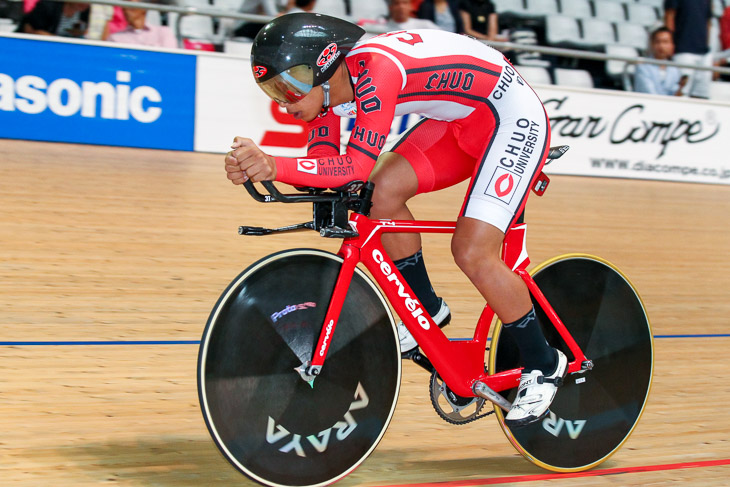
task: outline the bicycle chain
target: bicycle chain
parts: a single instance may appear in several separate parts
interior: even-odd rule
[[[450,424],[459,425],[467,424],[495,413],[493,409],[486,413],[479,415],[479,413],[487,403],[491,404],[490,401],[485,400],[473,414],[473,416],[460,421],[456,421],[447,416],[438,404],[433,389],[434,382],[434,377],[439,375],[434,371],[429,382],[429,389],[432,405],[437,414],[445,421]]]

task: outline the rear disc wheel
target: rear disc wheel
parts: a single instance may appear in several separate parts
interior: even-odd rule
[[[653,337],[643,302],[629,280],[613,265],[599,258],[587,255],[576,254],[559,257],[545,263],[533,271],[533,278],[588,359],[593,361],[594,368],[582,374],[568,374],[559,390],[546,418],[522,428],[510,428],[505,424],[503,411],[496,406],[496,412],[504,432],[518,451],[535,464],[552,471],[571,472],[589,469],[603,462],[625,442],[640,419],[650,390],[653,370]],[[494,331],[489,360],[491,374],[521,366],[518,348],[508,334],[501,334],[502,325],[498,321]],[[572,355],[543,311],[534,303],[548,342],[563,352],[572,361]],[[516,388],[502,393],[511,403],[516,393]]]

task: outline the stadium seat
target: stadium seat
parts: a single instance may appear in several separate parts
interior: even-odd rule
[[[317,0],[315,5],[314,12],[320,13],[340,18],[347,18],[346,8],[344,0]]]
[[[593,14],[589,0],[561,0],[561,14],[577,18],[593,17]]]
[[[14,32],[18,25],[14,23],[12,19],[6,18],[0,18],[0,33],[7,33]]]
[[[387,17],[388,13],[387,3],[379,0],[359,0],[351,2],[351,14],[353,18],[359,20],[366,19],[373,20],[385,17]]]
[[[526,9],[529,14],[536,17],[542,17],[558,13],[558,0],[526,0]]]
[[[523,17],[527,15],[527,11],[522,0],[493,0],[496,13],[503,19],[518,17]]]
[[[730,82],[716,81],[712,81],[710,88],[710,99],[720,101],[730,102]]]
[[[243,6],[244,0],[213,0],[212,8],[223,10],[229,12],[239,12],[242,6]]]
[[[156,26],[162,25],[162,21],[161,14],[158,10],[153,10],[151,9],[147,11],[145,20],[146,24],[153,25],[158,25]]]
[[[632,23],[640,24],[646,27],[653,27],[660,22],[656,7],[644,4],[627,4],[627,20]]]
[[[641,25],[629,23],[616,23],[617,39],[617,43],[622,45],[633,46],[641,52],[646,51],[648,47],[648,34],[645,28]]]
[[[183,39],[183,45],[184,49],[202,51],[215,52],[215,45],[211,42],[207,40]]]
[[[545,23],[546,39],[548,44],[555,46],[575,47],[581,44],[580,28],[577,19],[573,17],[562,15],[550,15],[546,17]]]
[[[599,19],[611,22],[626,22],[626,17],[623,4],[607,0],[596,0],[594,3],[595,17]]]
[[[594,49],[603,49],[604,46],[616,43],[614,28],[613,24],[608,21],[595,18],[586,18],[581,19],[582,33],[581,43],[584,47]]]
[[[251,50],[253,43],[252,39],[246,38],[229,38],[224,41],[223,45],[223,49],[224,53],[243,57],[250,58]]]
[[[587,70],[555,68],[554,73],[555,85],[585,88],[594,88],[594,83],[591,75]]]
[[[179,35],[184,38],[191,39],[213,41],[215,37],[213,26],[213,20],[211,17],[203,15],[186,15],[181,19]]]
[[[664,0],[636,0],[637,3],[642,4],[648,5],[654,7],[658,9],[663,10]],[[632,2],[625,2],[628,3],[634,3]]]
[[[188,7],[207,8],[211,8],[212,6],[208,0],[174,0],[173,3],[174,4],[181,7]]]
[[[607,60],[605,66],[606,76],[618,84],[622,85],[625,90],[630,91],[633,89],[632,77],[635,71],[635,64],[630,64],[626,68],[627,62],[619,60]],[[638,58],[638,51],[635,47],[619,45],[610,45],[606,47],[606,55],[619,56],[634,59]]]
[[[552,84],[552,80],[549,72],[546,68],[533,66],[524,66],[518,65],[516,68],[521,77],[527,81],[529,85],[538,84]]]
[[[542,58],[539,52],[531,51],[517,51],[514,55],[515,63],[524,66],[531,66],[548,67],[552,64],[547,60]],[[537,36],[534,30],[527,28],[515,28],[510,31],[509,38],[510,42],[527,45],[537,45],[538,43]]]

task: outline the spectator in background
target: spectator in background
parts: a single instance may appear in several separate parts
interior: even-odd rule
[[[41,35],[56,35],[66,37],[83,37],[87,31],[89,19],[89,4],[84,3],[60,2],[49,0],[40,0],[29,13],[25,14],[18,27],[18,32]]]
[[[463,33],[463,22],[459,8],[459,0],[424,0],[420,6],[417,16],[422,19],[428,19],[435,23],[440,29],[451,32],[458,33]]]
[[[730,6],[728,6],[723,9],[723,13],[719,21],[719,28],[720,32],[719,36],[720,44],[720,48],[722,51],[726,51],[730,50]],[[723,58],[718,60],[717,64],[726,68],[730,63],[730,56],[726,52]],[[718,78],[722,81],[728,81],[730,78],[724,74],[720,74]]]
[[[720,27],[720,33],[721,49],[726,50],[730,49],[730,6],[724,8],[723,13],[719,21]]]
[[[316,5],[316,0],[296,0],[290,3],[294,4],[287,9],[286,13],[294,13],[309,12],[313,11],[313,10]]]
[[[24,13],[28,13],[33,10],[33,9],[38,2],[40,0],[23,0],[23,11]]]
[[[388,0],[389,16],[386,23],[382,25],[383,32],[400,30],[415,29],[440,29],[435,23],[427,19],[415,18],[411,16],[411,0]]]
[[[175,48],[179,46],[174,33],[170,27],[159,25],[151,25],[146,23],[147,10],[142,8],[124,7],[122,10],[128,26],[123,30],[109,35],[108,40],[112,42],[141,45],[153,47]],[[130,2],[137,2],[141,0],[130,0]]]
[[[118,6],[114,6],[112,15],[107,25],[107,36],[114,33],[119,32],[127,28],[127,22],[122,8]]]
[[[506,41],[507,39],[498,35],[498,16],[494,4],[492,0],[461,0],[459,7],[463,28],[463,33],[467,34],[478,39],[494,41]]]
[[[678,67],[652,64],[639,64],[636,69],[634,80],[634,88],[635,92],[666,95],[681,96],[683,87],[689,78],[682,76]],[[659,60],[671,60],[674,53],[674,44],[671,31],[665,27],[660,27],[652,32],[650,39],[650,50],[653,58]]]
[[[277,16],[279,13],[276,0],[244,0],[243,4],[239,11],[240,13],[249,14],[255,14],[271,16]],[[248,37],[253,39],[262,27],[265,24],[252,22],[245,22],[235,29],[234,35],[238,37]]]
[[[674,43],[677,50],[673,60],[679,63],[701,66],[712,66],[712,60],[709,51],[709,41],[710,21],[712,17],[712,5],[711,0],[664,0],[665,18],[665,24],[674,34]],[[689,69],[683,69],[682,74],[689,77],[687,84],[683,89],[683,94],[699,98],[709,98],[712,72],[705,70],[700,71]]]

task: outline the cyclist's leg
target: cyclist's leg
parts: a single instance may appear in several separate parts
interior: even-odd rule
[[[480,127],[490,123],[495,125],[493,136],[482,140],[482,153],[471,182],[452,242],[452,250],[456,262],[478,289],[504,324],[505,332],[511,334],[519,348],[524,368],[520,392],[506,421],[524,425],[545,415],[557,388],[548,381],[554,376],[563,375],[567,362],[562,354],[548,345],[531,302],[526,285],[501,261],[500,250],[505,233],[516,216],[522,212],[529,192],[544,163],[549,145],[549,122],[541,104],[528,85],[515,85],[505,97],[510,96],[509,104],[499,106],[498,116],[490,109],[477,111],[464,121],[462,129],[464,140],[474,142],[478,136]],[[541,382],[537,375],[544,377],[547,381]]]
[[[412,220],[413,216],[407,206],[407,201],[416,194],[444,188],[465,180],[473,171],[475,159],[464,154],[458,146],[452,127],[446,122],[431,120],[423,120],[405,134],[391,152],[386,152],[381,156],[370,179],[376,183],[371,215],[376,218],[387,218]],[[383,243],[390,256],[394,258],[396,266],[425,308],[439,326],[444,326],[450,321],[450,310],[444,301],[437,296],[431,285],[421,251],[421,239],[419,234],[393,233],[383,235]],[[399,330],[402,351],[406,353],[416,348],[417,344],[401,323]]]
[[[470,177],[473,171],[475,160],[464,153],[459,146],[451,124],[447,122],[424,119],[405,133],[391,151],[383,153],[378,160],[370,178],[375,184],[371,214],[374,218],[384,218],[414,220],[413,216],[407,206],[407,201],[417,194],[434,191],[454,185]],[[395,259],[399,259],[411,256],[421,248],[420,234],[392,233],[383,235],[382,241],[390,256]]]
[[[458,220],[451,246],[455,261],[488,302],[499,318],[505,323],[514,322],[526,315],[533,308],[525,282],[505,264],[500,257],[504,233],[500,228],[476,219],[462,216]]]
[[[416,194],[418,187],[418,180],[414,169],[402,155],[392,152],[385,152],[379,157],[378,162],[370,177],[375,184],[371,217],[404,220],[413,220],[414,218],[407,206],[407,201]],[[395,260],[404,258],[415,254],[421,247],[421,238],[419,233],[387,233],[381,236],[383,244],[391,258]]]

